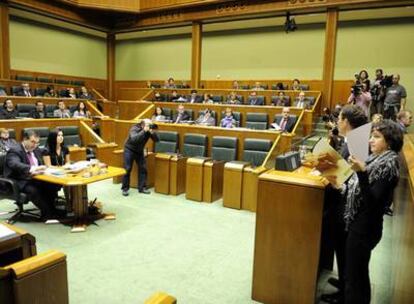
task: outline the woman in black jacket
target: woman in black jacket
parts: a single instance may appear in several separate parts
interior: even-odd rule
[[[403,147],[403,135],[396,123],[390,120],[385,120],[377,124],[374,124],[369,142],[371,154],[365,163],[350,155],[349,161],[355,173],[342,189],[345,196],[346,202],[344,217],[348,233],[346,242],[345,285],[345,303],[359,304],[370,303],[371,298],[369,272],[369,263],[371,252],[382,238],[383,216],[386,209],[392,202],[394,190],[398,183],[400,166],[398,153]]]

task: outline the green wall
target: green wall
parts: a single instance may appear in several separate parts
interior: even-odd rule
[[[157,80],[170,78],[170,76],[176,79],[182,79],[189,80],[191,77],[191,35],[176,35],[174,36],[134,39],[117,41],[116,46],[116,80]]]
[[[85,34],[34,22],[15,17],[10,18],[10,45],[11,69],[51,73],[105,79],[106,77],[106,43],[105,39]]]
[[[407,104],[410,108],[414,108],[409,101],[414,93],[414,62],[413,58],[414,50],[414,18],[408,18],[406,19],[399,19],[371,21],[345,22],[339,24],[336,59],[335,79],[352,79],[355,72],[365,69],[369,72],[370,79],[375,78],[375,68],[383,68],[385,74],[399,73],[401,77],[400,83],[407,89]]]
[[[222,79],[290,79],[296,78],[307,79],[322,79],[325,29],[324,24],[315,24],[313,25],[301,25],[296,32],[285,34],[283,27],[278,27],[208,33],[203,36],[202,61],[202,79],[215,79],[219,74]]]

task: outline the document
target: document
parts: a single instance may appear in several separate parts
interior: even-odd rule
[[[316,169],[320,171],[321,175],[329,180],[333,186],[338,187],[344,183],[353,173],[353,171],[347,161],[343,159],[339,153],[329,145],[328,139],[321,139],[315,146],[313,150],[312,157],[315,161]]]
[[[372,127],[372,123],[368,123],[353,130],[347,134],[347,143],[350,154],[362,161],[366,161],[369,155],[369,140],[371,132]]]
[[[17,236],[17,233],[9,228],[1,224],[0,225],[0,242],[5,241],[14,237]]]
[[[279,131],[280,130],[281,130],[280,126],[276,123],[272,123],[271,126],[272,127],[275,129]]]

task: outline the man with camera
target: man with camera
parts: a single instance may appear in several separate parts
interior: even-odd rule
[[[140,193],[150,194],[150,191],[146,189],[146,184],[147,172],[145,158],[144,148],[147,142],[151,138],[155,142],[159,141],[159,137],[155,131],[157,129],[157,125],[153,124],[150,119],[145,119],[131,128],[124,146],[124,167],[127,173],[123,176],[122,185],[122,193],[125,197],[129,195],[130,180],[130,176],[134,160],[137,164],[138,168],[138,189]]]
[[[352,85],[351,94],[348,99],[348,104],[353,104],[358,106],[362,108],[366,116],[368,116],[369,112],[370,102],[371,104],[372,98],[370,92],[369,92],[367,87],[367,83],[364,83],[360,84],[355,84],[353,87]]]

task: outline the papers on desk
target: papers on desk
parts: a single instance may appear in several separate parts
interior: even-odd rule
[[[0,225],[0,242],[5,241],[14,237],[17,236],[17,233],[9,228],[1,224]]]
[[[277,123],[272,123],[271,126],[272,127],[276,130],[278,131],[282,129],[281,128]]]
[[[78,173],[87,168],[91,165],[91,162],[87,161],[79,161],[73,164],[67,165],[66,165],[62,167],[51,167],[46,169],[44,173],[45,174],[59,177],[60,176],[64,176],[68,173]]]

